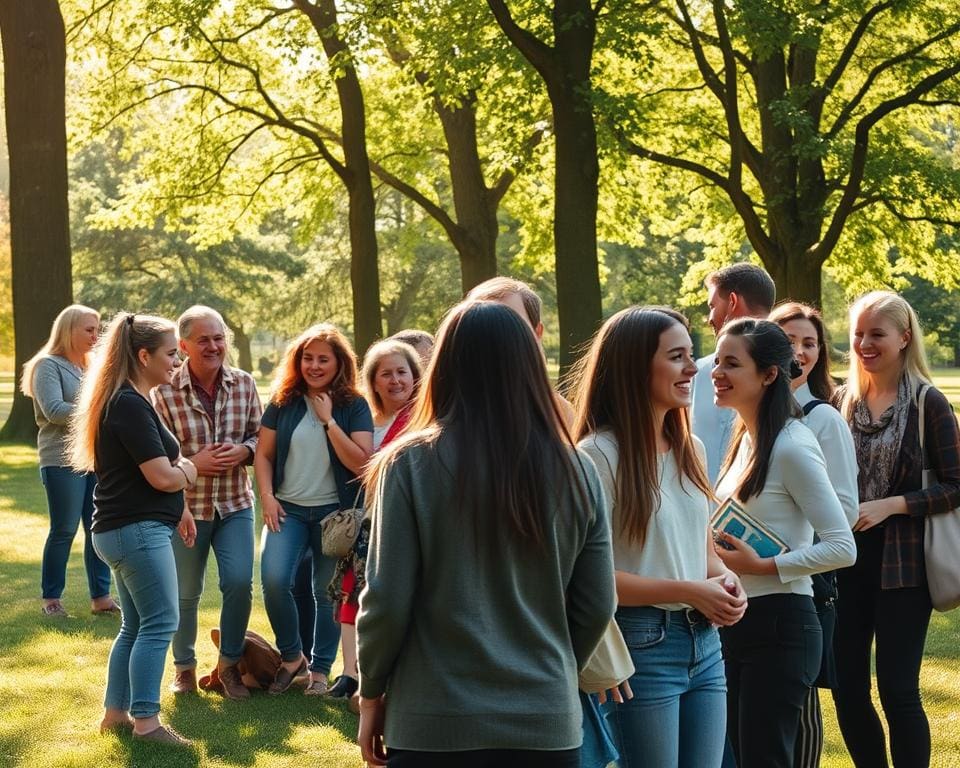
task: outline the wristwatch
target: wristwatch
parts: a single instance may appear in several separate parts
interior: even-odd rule
[[[332,416],[328,421],[323,424],[324,429],[327,430],[332,426],[334,426],[338,424]]]

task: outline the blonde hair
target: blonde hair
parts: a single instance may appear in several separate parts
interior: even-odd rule
[[[381,398],[374,387],[378,367],[385,358],[391,355],[399,355],[405,359],[410,370],[413,380],[413,389],[411,397],[411,402],[416,396],[421,377],[421,368],[419,355],[410,344],[394,339],[387,339],[375,343],[368,349],[364,358],[361,379],[363,383],[367,400],[377,417],[384,416],[384,406]]]
[[[113,319],[98,343],[91,363],[82,384],[75,411],[71,418],[67,446],[67,454],[74,469],[81,472],[94,471],[95,450],[103,414],[111,400],[124,382],[136,380],[139,370],[138,352],[143,348],[152,354],[159,348],[165,335],[176,332],[176,326],[171,321],[159,317],[119,312]]]
[[[21,392],[28,397],[33,397],[33,376],[35,368],[41,359],[51,355],[67,357],[75,351],[73,345],[73,332],[81,323],[83,318],[94,316],[99,323],[100,315],[96,310],[80,304],[72,304],[63,309],[54,320],[48,341],[34,356],[23,365],[20,386]],[[85,354],[84,368],[90,362],[90,352]]]
[[[932,379],[923,343],[922,331],[916,313],[909,303],[898,294],[890,291],[873,291],[859,298],[849,309],[851,345],[858,317],[866,312],[874,312],[885,318],[902,334],[909,333],[910,337],[903,351],[901,372],[910,379],[913,386],[921,382],[930,384]],[[855,403],[863,398],[869,389],[869,377],[857,355],[851,353],[846,388],[841,408],[843,415],[849,420]]]

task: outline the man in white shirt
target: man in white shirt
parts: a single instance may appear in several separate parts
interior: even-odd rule
[[[717,336],[726,322],[740,317],[766,318],[775,303],[775,286],[769,274],[760,267],[746,263],[736,263],[711,273],[704,282],[708,292],[709,323]],[[691,410],[691,430],[705,445],[708,476],[712,485],[716,485],[718,475],[732,435],[735,411],[715,406],[711,375],[715,354],[711,353],[697,360],[697,373],[694,379]]]

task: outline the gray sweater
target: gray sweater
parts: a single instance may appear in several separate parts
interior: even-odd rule
[[[81,370],[66,359],[56,355],[50,355],[39,360],[34,368],[32,384],[35,419],[38,426],[38,450],[40,467],[69,465],[64,453],[68,427],[68,420],[74,409],[81,382]]]
[[[385,741],[391,748],[432,751],[487,749],[565,750],[579,747],[582,737],[577,673],[596,646],[616,607],[608,513],[595,466],[585,454],[579,453],[590,509],[574,509],[570,500],[559,505],[542,554],[514,539],[493,555],[476,551],[472,523],[456,510],[449,443],[442,438],[437,444],[408,446],[383,475],[374,507],[366,574],[368,583],[361,595],[357,625],[362,696],[375,697],[387,692]],[[544,477],[544,488],[556,488],[559,480]]]

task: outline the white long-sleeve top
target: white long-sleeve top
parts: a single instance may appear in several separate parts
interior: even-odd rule
[[[789,551],[774,557],[778,575],[745,575],[740,578],[749,598],[772,594],[795,594],[812,595],[811,574],[852,565],[856,559],[856,547],[851,529],[827,471],[823,454],[812,431],[798,420],[790,419],[774,441],[764,488],[759,494],[741,502],[748,514],[775,532],[789,546]],[[722,500],[733,494],[746,468],[752,449],[750,436],[745,434],[730,470],[722,477],[717,488],[717,494]],[[813,544],[814,531],[820,540]]]
[[[804,417],[803,422],[814,434],[824,456],[827,472],[851,528],[859,516],[858,464],[852,436],[849,426],[839,412],[831,404],[816,406]],[[806,383],[794,391],[794,396],[802,407],[816,399]]]

